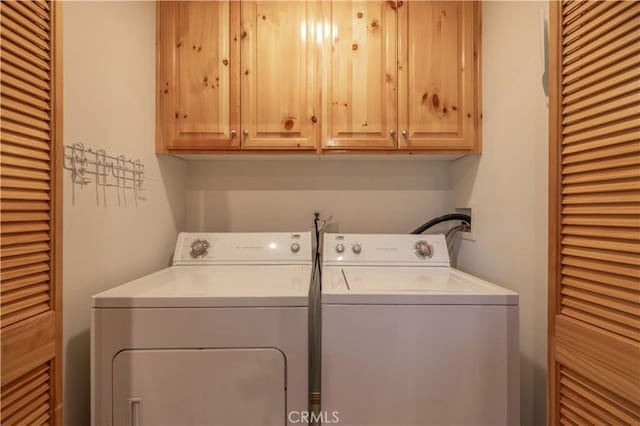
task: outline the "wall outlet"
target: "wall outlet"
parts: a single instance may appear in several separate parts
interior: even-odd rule
[[[475,226],[473,217],[472,212],[472,208],[467,207],[463,208],[456,208],[455,213],[465,214],[471,217],[471,224],[470,228],[468,232],[459,231],[455,237],[465,240],[471,241],[475,241],[475,236],[473,230]]]

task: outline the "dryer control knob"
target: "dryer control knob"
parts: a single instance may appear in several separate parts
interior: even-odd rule
[[[343,253],[344,251],[344,245],[342,244],[337,244],[336,247],[336,252],[339,253]]]
[[[210,246],[209,242],[207,240],[197,239],[191,244],[191,251],[190,253],[193,258],[197,259],[197,258],[206,256],[208,254],[208,250]]]
[[[427,258],[431,258],[433,255],[433,248],[426,241],[422,240],[416,243],[414,247],[415,248],[415,252],[417,256],[423,259]]]
[[[360,244],[356,243],[354,245],[353,243],[352,249],[355,254],[360,254],[362,250],[362,248]]]
[[[298,253],[300,249],[300,245],[297,243],[292,243],[290,247],[292,252],[294,253]]]

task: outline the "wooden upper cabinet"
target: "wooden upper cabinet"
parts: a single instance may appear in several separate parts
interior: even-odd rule
[[[238,149],[240,145],[240,74],[240,65],[238,32],[240,17],[240,3],[235,1],[189,2],[163,2],[158,2],[158,74],[157,151],[184,150]]]
[[[397,3],[393,1],[334,1],[324,3],[324,46],[323,111],[326,118],[323,137],[323,148],[391,149],[396,147],[397,113]]]
[[[315,0],[275,1],[224,1],[158,2],[157,54],[158,68],[157,153],[195,153],[245,151],[294,151],[314,153],[352,151],[382,152],[467,153],[480,152],[480,2],[461,1],[327,1]]]
[[[241,89],[242,149],[315,149],[319,138],[319,119],[320,95],[318,81],[318,43],[315,36],[315,25],[320,22],[317,16],[319,7],[316,1],[249,1],[241,3]]]
[[[480,91],[478,50],[480,41],[480,4],[475,2],[427,1],[407,1],[398,9],[399,17],[399,88],[398,119],[400,132],[399,147],[409,149],[463,150],[479,151],[480,113]]]

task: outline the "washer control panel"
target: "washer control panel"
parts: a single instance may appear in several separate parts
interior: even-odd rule
[[[206,264],[304,264],[311,263],[311,232],[301,233],[179,233],[173,259],[173,265]]]
[[[441,234],[416,235],[412,234],[332,234],[326,233],[324,237],[323,260],[325,264],[360,265],[391,265],[450,266],[450,261],[445,236]]]

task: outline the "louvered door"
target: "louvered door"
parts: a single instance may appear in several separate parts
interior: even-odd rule
[[[549,344],[549,424],[581,425],[586,424],[640,424],[640,2],[551,1],[550,6],[550,231]]]
[[[59,155],[61,94],[58,41],[60,37],[56,22],[60,12],[59,2],[31,1],[3,1],[0,5],[0,70],[1,98],[0,129],[1,243],[0,332],[2,361],[1,370],[1,424],[8,425],[61,424],[61,359],[60,355],[61,317],[61,281],[60,256],[61,192]]]

